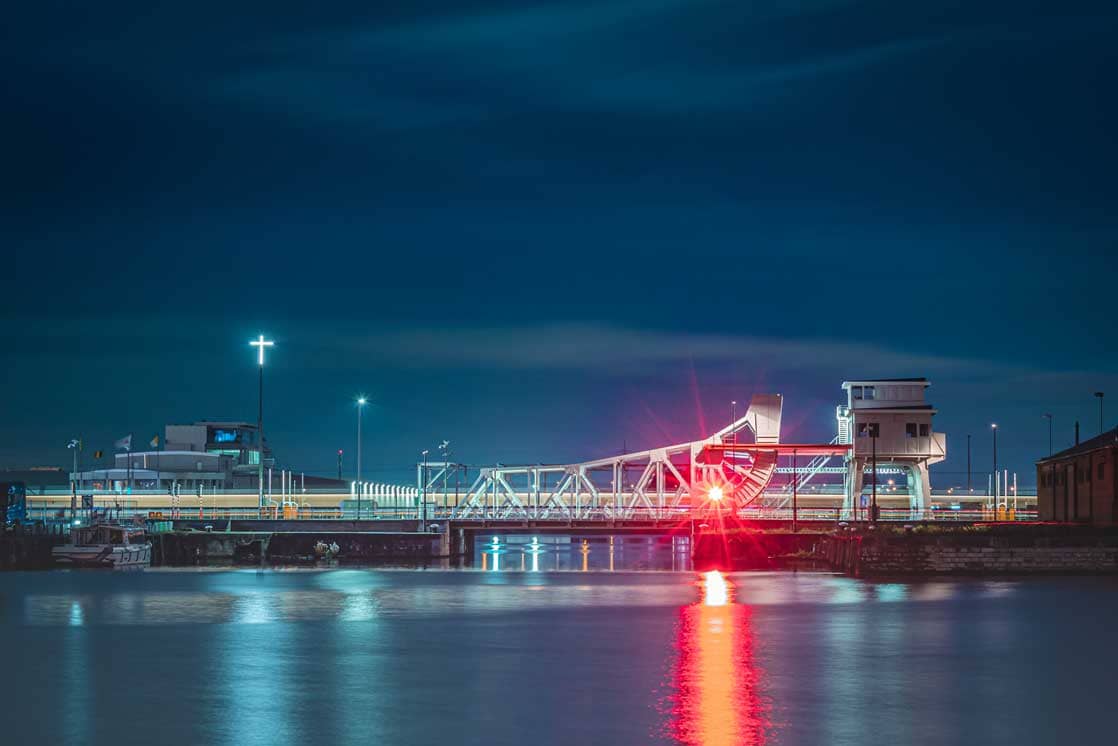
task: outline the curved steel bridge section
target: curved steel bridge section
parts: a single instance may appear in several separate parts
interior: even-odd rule
[[[819,449],[835,450],[835,446],[788,445],[779,443],[783,401],[781,394],[755,394],[744,416],[710,436],[700,440],[571,464],[553,465],[492,466],[483,468],[451,515],[454,519],[583,519],[590,518],[627,519],[637,514],[695,512],[743,508],[762,495],[776,472],[779,457],[798,448],[803,456],[822,455]],[[438,464],[419,479],[422,488],[436,486],[450,464]]]

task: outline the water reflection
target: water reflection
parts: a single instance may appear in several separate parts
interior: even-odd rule
[[[701,602],[681,608],[676,639],[677,658],[672,670],[668,706],[670,736],[680,743],[696,746],[764,743],[767,721],[759,687],[762,673],[755,660],[751,607],[733,603],[733,585],[720,571],[709,571],[701,577]]]
[[[474,567],[487,572],[541,572],[545,571],[606,572],[641,570],[674,571],[691,570],[689,536],[649,536],[509,535],[495,535],[476,538],[474,548]]]

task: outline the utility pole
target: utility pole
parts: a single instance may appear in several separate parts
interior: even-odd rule
[[[259,385],[258,390],[258,410],[257,433],[259,461],[258,468],[258,507],[262,509],[264,505],[264,436],[262,424],[263,402],[263,372],[265,360],[265,348],[274,346],[274,341],[266,340],[262,333],[257,340],[250,341],[250,346],[258,348]]]
[[[1099,434],[1102,434],[1104,426],[1104,411],[1103,406],[1104,396],[1104,392],[1098,391],[1093,394],[1098,398],[1099,406]]]
[[[343,449],[338,449],[337,454],[337,478],[339,482],[342,481],[343,465]]]

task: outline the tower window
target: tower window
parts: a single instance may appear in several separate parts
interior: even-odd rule
[[[913,438],[917,437],[917,423],[906,423],[906,429],[905,433],[907,438]]]

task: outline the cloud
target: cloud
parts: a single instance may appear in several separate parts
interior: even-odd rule
[[[354,337],[337,337],[332,344],[345,346],[348,353],[375,357],[379,364],[407,367],[440,366],[485,369],[546,369],[630,374],[653,367],[692,361],[718,363],[749,360],[770,370],[843,369],[854,375],[915,375],[944,370],[986,372],[996,367],[984,361],[903,352],[858,342],[806,339],[785,339],[717,334],[699,334],[641,329],[605,324],[556,323],[533,326],[475,327],[431,327],[373,331]]]
[[[757,97],[780,91],[780,84],[854,71],[954,41],[957,32],[870,41],[860,35],[837,34],[837,45],[822,55],[802,36],[844,0],[781,2],[732,13],[719,4],[666,0],[651,2],[619,0],[604,3],[540,4],[508,9],[439,14],[388,23],[370,23],[273,38],[259,62],[231,73],[218,81],[217,94],[317,118],[377,121],[391,127],[394,114],[400,116],[398,127],[460,124],[528,112],[587,111],[752,111]]]

